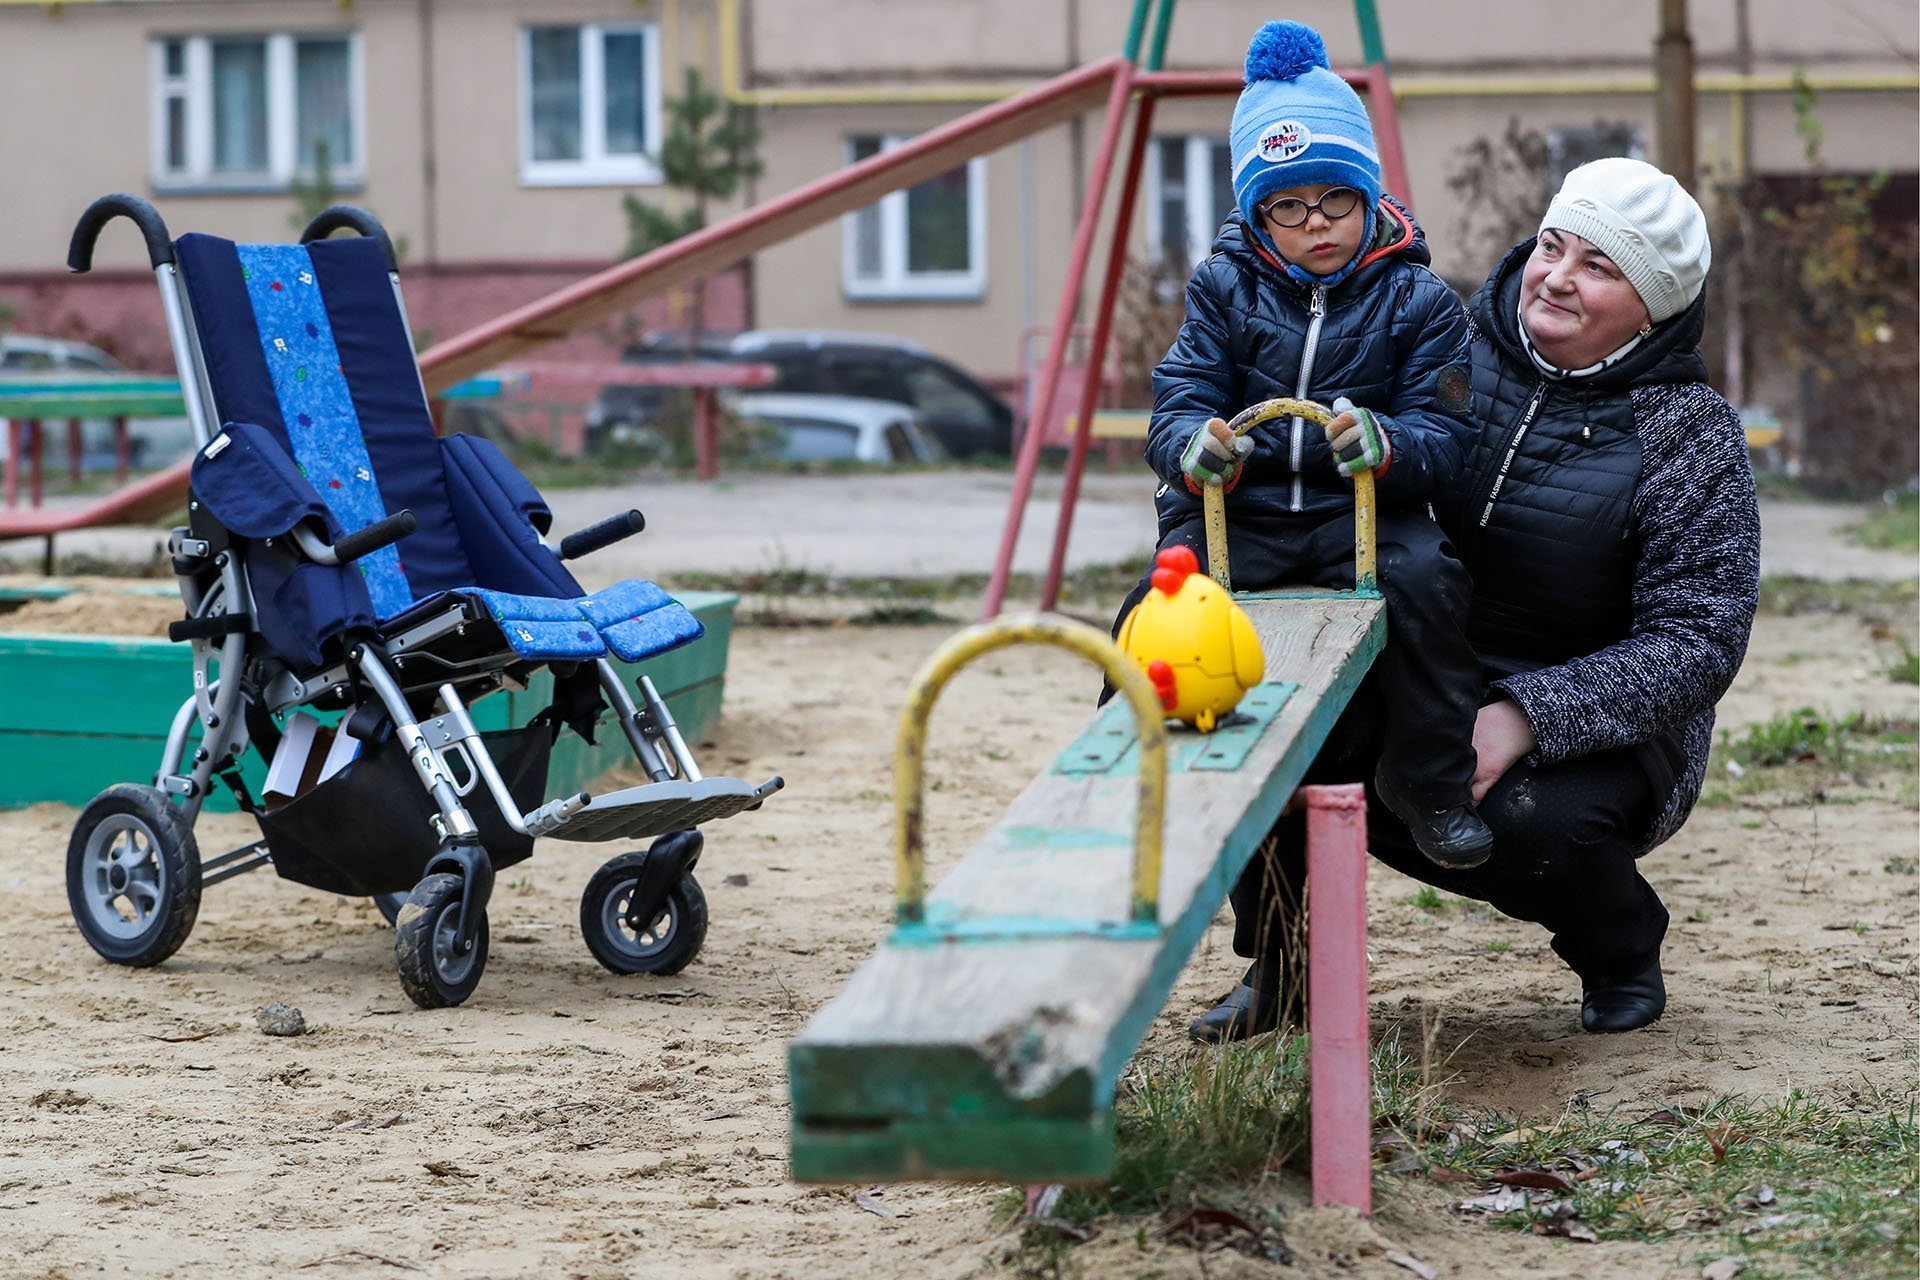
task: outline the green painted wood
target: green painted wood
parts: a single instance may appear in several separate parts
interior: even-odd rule
[[[87,393],[77,392],[24,395],[0,393],[0,418],[38,420],[50,424],[58,424],[73,418],[101,418],[121,416],[144,417],[181,416],[186,410],[178,393],[113,392]]]
[[[821,1127],[810,1131],[804,1144],[796,1142],[792,1156],[792,1176],[799,1182],[851,1182],[927,1180],[996,1180],[1009,1164],[1043,1164],[1056,1172],[1049,1182],[1086,1182],[1104,1178],[1111,1170],[1115,1138],[1111,1114],[1085,1119],[1032,1116],[1014,1120],[948,1123],[904,1121],[887,1131]]]
[[[1248,689],[1233,713],[1233,721],[1206,735],[1178,735],[1169,743],[1168,772],[1238,769],[1298,687],[1292,683],[1265,682]],[[1131,708],[1116,697],[1097,713],[1092,724],[1055,760],[1053,771],[1072,776],[1120,771],[1138,773],[1138,742]]]
[[[913,940],[884,944],[789,1047],[794,1167],[828,1180],[899,1176],[900,1168],[927,1170],[926,1177],[989,1177],[1028,1183],[1098,1176],[1112,1156],[1005,1139],[1049,1125],[1108,1124],[1116,1082],[1226,894],[1278,816],[1385,640],[1385,617],[1380,601],[1349,596],[1250,603],[1271,675],[1300,686],[1238,770],[1171,773],[1158,931],[1150,938],[1050,935],[1022,923],[1064,917],[1120,922],[1128,917],[1134,781],[1130,773],[1041,774],[928,897],[928,918],[970,926],[982,936],[929,945]],[[1068,840],[1035,839],[1037,830],[1071,833]]]
[[[191,689],[191,660],[187,647],[156,639],[0,633],[0,808],[49,801],[80,805],[114,782],[149,782],[158,764],[172,716]],[[627,671],[651,675],[690,743],[697,744],[719,721],[736,595],[685,591],[677,596],[707,627],[702,639]],[[586,788],[600,775],[633,759],[619,730],[604,725],[595,747],[568,733],[556,744],[549,793]],[[543,671],[527,691],[511,691],[476,702],[473,715],[483,730],[522,724],[548,703],[551,681]],[[243,773],[257,789],[263,772],[256,753],[249,753]],[[208,801],[213,808],[233,807],[222,789]]]

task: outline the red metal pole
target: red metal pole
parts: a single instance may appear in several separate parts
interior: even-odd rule
[[[44,434],[43,423],[37,419],[28,421],[29,443],[29,490],[30,506],[37,508],[41,505],[42,493],[42,470],[44,447]]]
[[[1035,402],[1046,413],[1054,401],[1111,168],[1126,113],[1134,70],[1130,64],[1118,63],[1114,69],[1103,131],[1069,261],[1048,353]],[[983,607],[983,618],[997,617],[1004,600],[1020,528],[1031,493],[1045,431],[1045,421],[1028,423],[1022,443],[1001,543]]]
[[[693,426],[697,476],[701,481],[712,481],[718,478],[717,440],[714,410],[715,389],[701,387],[692,389]]]
[[[8,446],[5,462],[4,480],[5,504],[10,509],[18,505],[19,471],[24,441],[21,422],[16,419],[7,419]]]
[[[1307,855],[1312,1203],[1349,1205],[1365,1216],[1371,1213],[1371,1137],[1366,930],[1366,797],[1361,784],[1303,787],[1307,810]]]
[[[1366,94],[1388,191],[1411,208],[1413,199],[1397,113],[1397,106],[1385,66],[1375,63],[1366,69]]]
[[[125,414],[114,417],[116,444],[115,482],[117,486],[123,486],[127,480],[130,464],[130,434],[128,420]]]
[[[1088,374],[1083,389],[1063,482],[1063,489],[1051,554],[1040,602],[1041,610],[1052,610],[1057,603],[1077,500],[1089,445],[1092,414],[1104,384],[1104,361],[1118,289],[1124,273],[1131,223],[1156,100],[1149,94],[1141,98],[1136,109],[1135,128],[1122,183],[1107,263],[1087,360]]]

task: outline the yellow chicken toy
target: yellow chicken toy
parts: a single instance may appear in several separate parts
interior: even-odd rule
[[[1264,655],[1256,631],[1246,614],[1216,582],[1200,572],[1195,552],[1183,545],[1159,551],[1148,594],[1127,617],[1118,636],[1120,647],[1140,664],[1155,688],[1166,714],[1207,734],[1232,711],[1247,690],[1264,678]]]

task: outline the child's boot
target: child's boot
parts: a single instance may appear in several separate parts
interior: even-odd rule
[[[1425,857],[1440,867],[1455,870],[1471,869],[1485,863],[1493,850],[1493,835],[1470,801],[1450,805],[1425,803],[1412,790],[1387,774],[1376,774],[1375,789],[1380,801],[1407,825],[1415,843]]]

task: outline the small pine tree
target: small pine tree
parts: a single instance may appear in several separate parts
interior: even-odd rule
[[[709,202],[731,198],[744,182],[763,172],[756,151],[762,137],[749,109],[705,88],[697,68],[685,69],[684,93],[666,100],[667,126],[659,161],[664,186],[683,195],[676,213],[626,194],[622,201],[628,224],[628,237],[622,257],[636,257],[706,226]],[[704,281],[690,285],[688,353],[696,353],[704,327]]]

